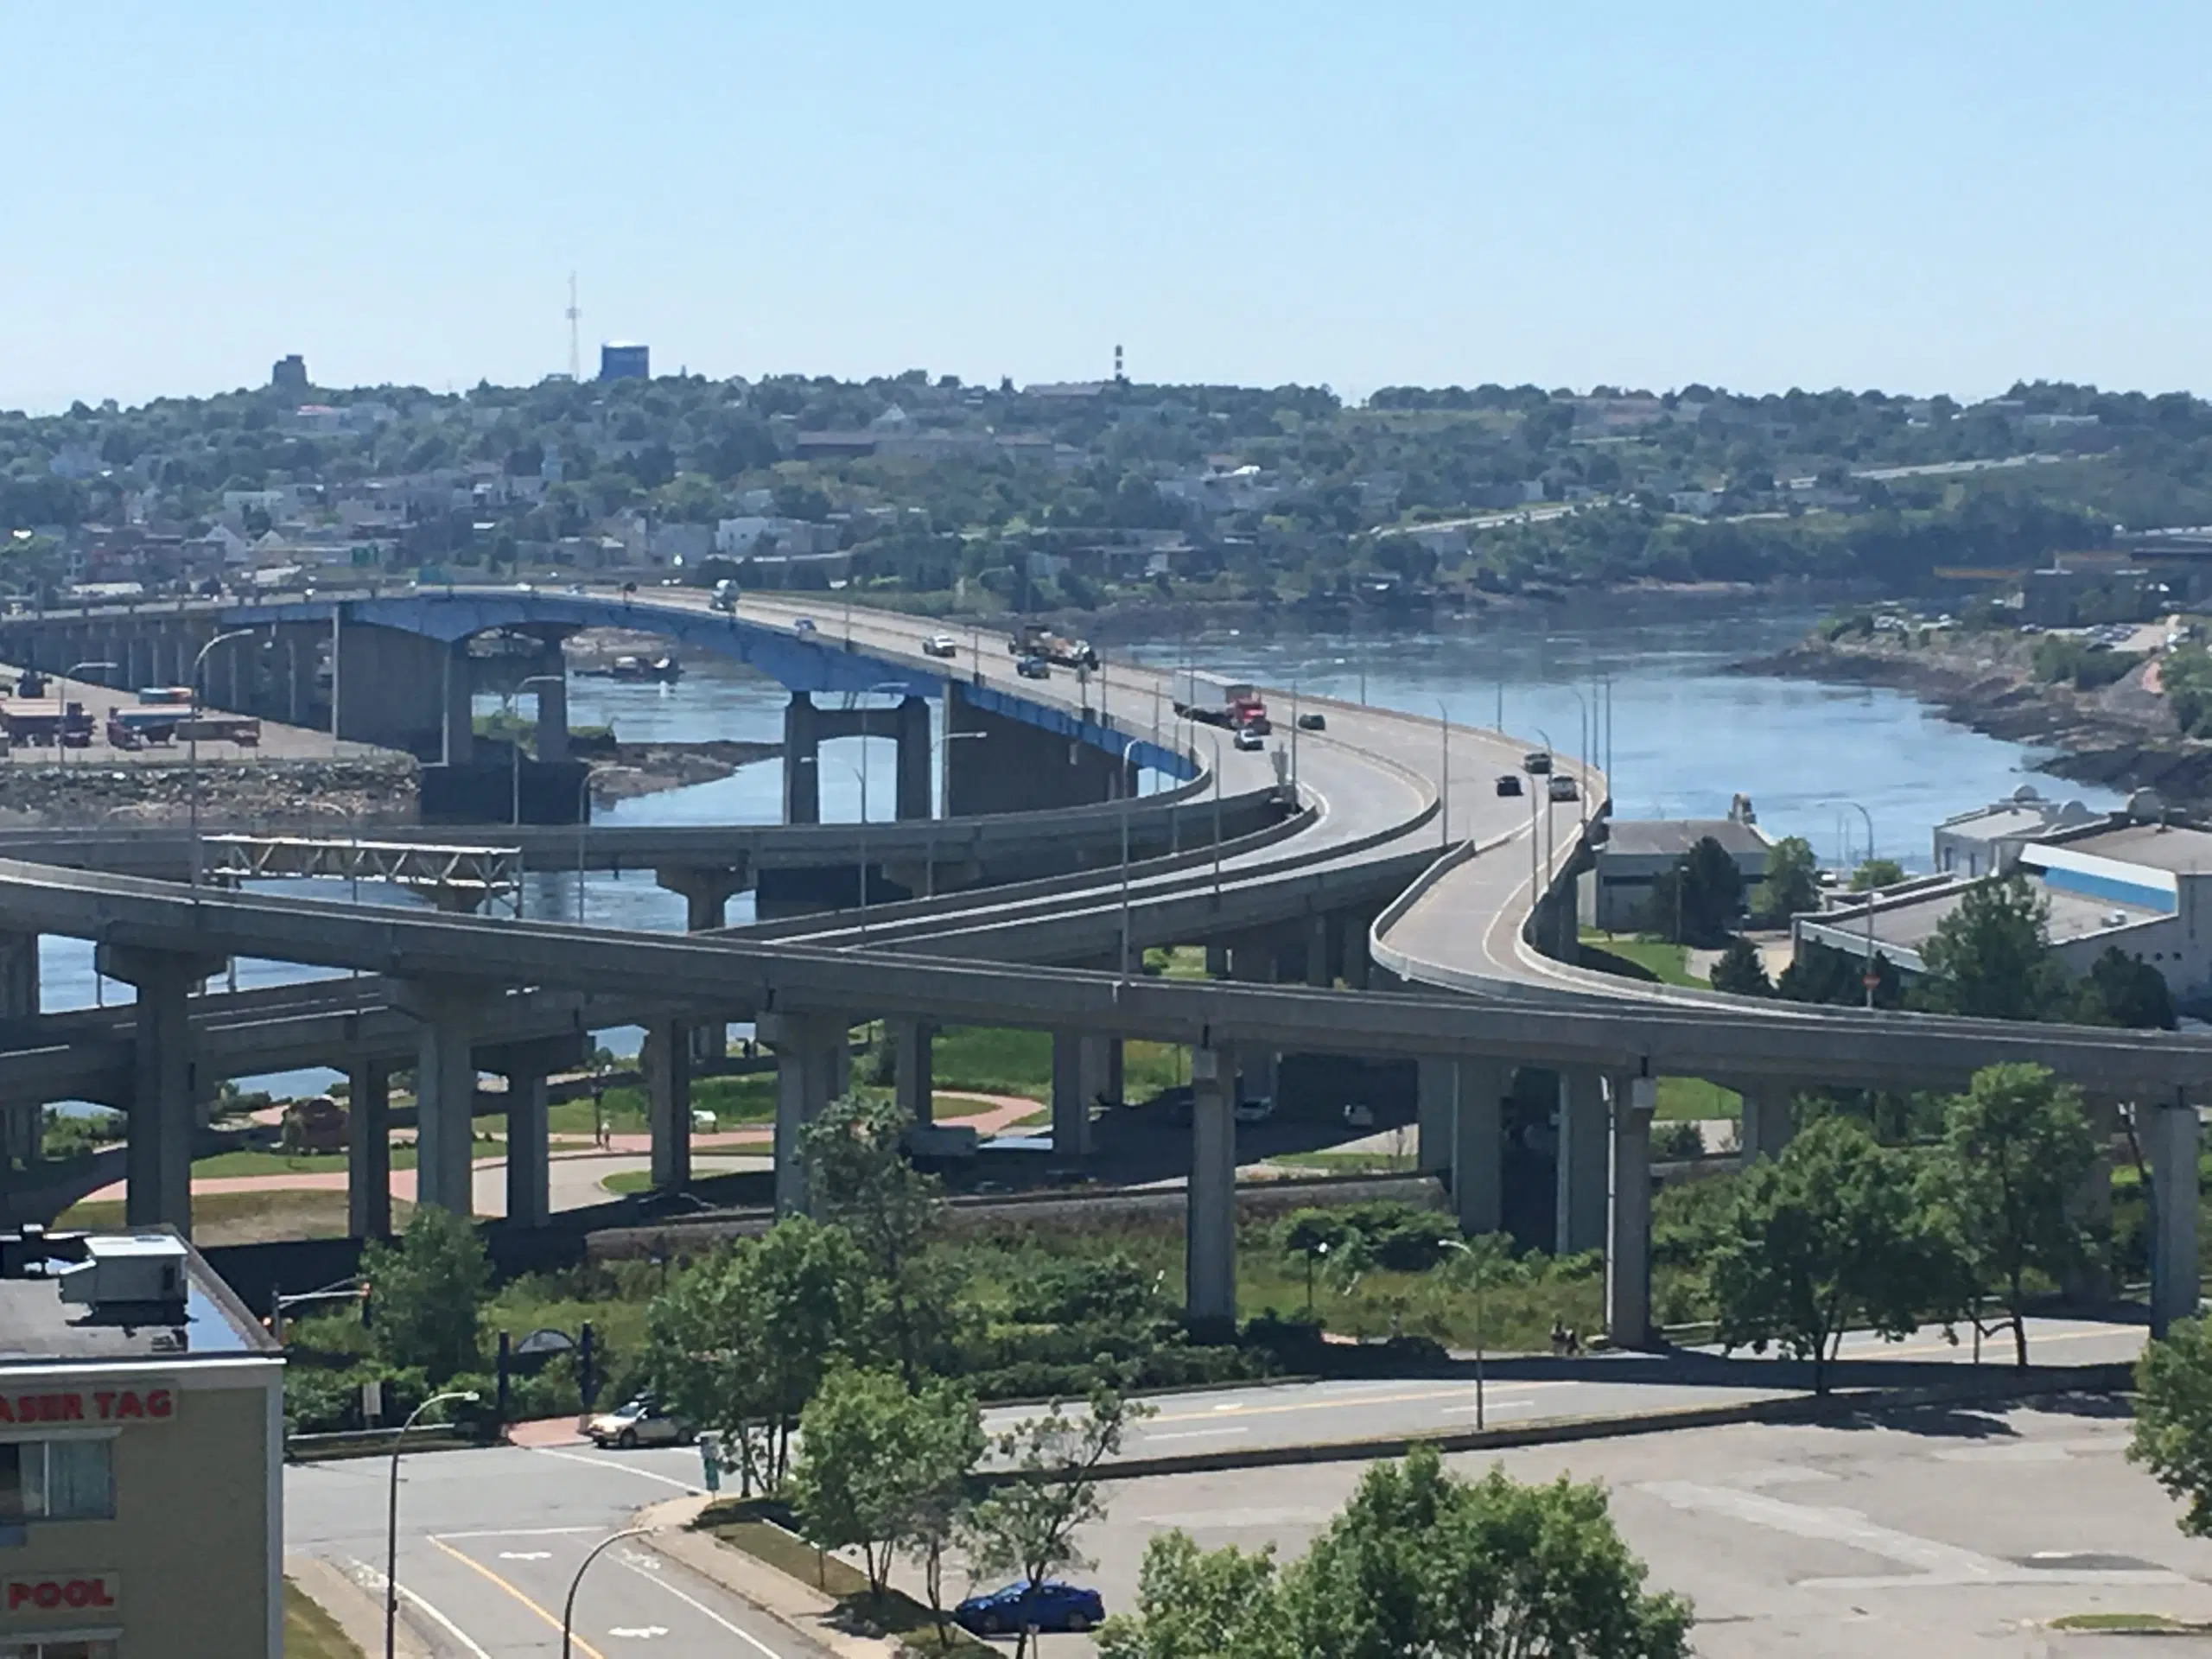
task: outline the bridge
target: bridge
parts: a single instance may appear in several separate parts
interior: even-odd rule
[[[778,1059],[777,1203],[807,1204],[796,1137],[842,1086],[851,1026],[880,1018],[897,1033],[901,1097],[927,1116],[929,1030],[944,1021],[1027,1027],[1053,1033],[1055,1142],[1072,1160],[1088,1148],[1090,1099],[1111,1085],[1124,1039],[1187,1044],[1193,1053],[1186,1306],[1201,1326],[1233,1314],[1234,1105],[1272,1089],[1278,1055],[1313,1052],[1417,1060],[1421,1162],[1446,1179],[1463,1224],[1489,1230],[1503,1215],[1505,1102],[1535,1074],[1552,1078],[1555,1245],[1606,1254],[1608,1327],[1624,1344],[1649,1338],[1649,1123],[1659,1077],[1707,1077],[1744,1092],[1747,1153],[1778,1150],[1801,1087],[1949,1088],[1994,1060],[2035,1060],[2082,1086],[2100,1116],[2128,1109],[2153,1167],[2153,1320],[2194,1309],[2196,1118],[2190,1091],[2212,1087],[2212,1040],[2183,1034],[2013,1024],[1759,1002],[1611,979],[1573,967],[1573,880],[1606,806],[1603,776],[1558,757],[1581,799],[1497,796],[1488,782],[1523,753],[1509,736],[1342,702],[1306,701],[1327,729],[1280,732],[1268,753],[1247,753],[1174,718],[1164,675],[1116,662],[1094,679],[1019,680],[976,640],[950,663],[922,650],[938,624],[861,610],[835,621],[788,603],[747,601],[734,617],[677,589],[639,595],[469,589],[310,600],[245,610],[193,606],[10,620],[0,655],[42,650],[35,629],[304,627],[346,635],[338,652],[405,653],[370,629],[453,649],[486,629],[542,637],[613,617],[772,672],[788,688],[785,825],[639,833],[524,828],[546,851],[648,865],[692,900],[683,937],[176,887],[175,838],[1,842],[0,1102],[107,1098],[130,1112],[129,1210],[134,1220],[189,1222],[189,1131],[216,1079],[321,1060],[351,1072],[357,1106],[353,1220],[366,1233],[389,1224],[380,1157],[388,1071],[411,1060],[417,1079],[421,1200],[466,1211],[477,1071],[508,1074],[510,1216],[543,1217],[543,1077],[592,1028],[644,1024],[657,1185],[688,1180],[690,1026],[750,1019]],[[811,823],[803,783],[821,742],[881,728],[819,721],[818,693],[888,696],[893,739],[927,749],[921,700],[944,703],[947,817],[916,816],[869,826]],[[866,906],[843,902],[723,928],[723,901],[761,870],[842,861],[921,871]],[[43,933],[93,940],[108,970],[139,988],[132,1008],[41,1016],[22,992],[24,944]],[[265,993],[202,992],[210,970],[237,955],[271,958],[348,976]],[[1131,971],[1147,945],[1204,943],[1212,977],[1178,983]],[[1182,780],[1157,797],[1130,793],[1136,767]],[[1014,848],[1047,851],[1063,828],[1058,865],[1025,867]]]

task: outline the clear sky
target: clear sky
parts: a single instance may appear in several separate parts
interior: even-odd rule
[[[588,365],[602,338],[645,340],[663,372],[1011,374],[1018,381],[1103,375],[1118,341],[1139,379],[1325,382],[1352,396],[1397,382],[1856,386],[1983,396],[2025,377],[2212,391],[2203,296],[2212,276],[2212,6],[1868,0],[1850,3],[1225,3],[772,5],[725,0],[316,0],[269,3],[9,0],[0,10],[8,159],[0,186],[0,407],[205,391],[261,382],[273,357],[299,350],[322,385],[531,381],[565,365],[567,274],[580,274]]]

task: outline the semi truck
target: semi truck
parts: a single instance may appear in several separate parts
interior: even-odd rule
[[[1010,634],[1007,641],[1010,654],[1017,658],[1039,657],[1047,662],[1068,667],[1095,671],[1100,665],[1098,653],[1087,641],[1068,639],[1043,623],[1023,623]]]
[[[1178,670],[1173,681],[1173,707],[1177,715],[1239,732],[1249,731],[1263,737],[1270,729],[1266,706],[1257,688],[1253,683],[1198,670]]]

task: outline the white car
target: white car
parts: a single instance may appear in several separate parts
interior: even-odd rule
[[[677,1445],[691,1438],[691,1429],[677,1419],[663,1412],[651,1396],[639,1396],[613,1410],[593,1416],[586,1423],[584,1432],[598,1446],[612,1446],[627,1449],[644,1445]]]
[[[1266,743],[1264,736],[1255,729],[1249,727],[1239,729],[1235,734],[1234,746],[1238,751],[1258,752],[1265,750]]]
[[[925,655],[931,658],[948,658],[957,656],[957,642],[948,633],[939,632],[931,636],[924,642],[923,650]]]
[[[1344,1124],[1349,1128],[1372,1129],[1376,1121],[1372,1109],[1364,1103],[1352,1103],[1344,1106],[1342,1116]]]
[[[1240,1101],[1234,1109],[1234,1121],[1242,1123],[1259,1123],[1269,1121],[1274,1115],[1274,1101],[1270,1097],[1260,1097]]]

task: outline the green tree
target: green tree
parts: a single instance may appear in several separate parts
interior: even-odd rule
[[[2066,1017],[2079,1024],[2143,1029],[2172,1029],[2177,1026],[2177,1013],[2167,982],[2157,968],[2113,946],[2101,954],[2075,988]]]
[[[1773,925],[1784,925],[1791,916],[1819,908],[1818,862],[1809,842],[1801,836],[1784,836],[1769,849],[1757,907],[1762,919]]]
[[[913,1167],[903,1154],[902,1139],[912,1118],[893,1103],[848,1097],[830,1104],[808,1128],[801,1143],[810,1188],[830,1221],[846,1229],[867,1262],[880,1336],[910,1389],[917,1387],[957,1321],[962,1290],[957,1265],[938,1246],[945,1210],[941,1181]]]
[[[2064,989],[2063,971],[2050,952],[2047,932],[2048,905],[2023,876],[2016,873],[1969,887],[1957,907],[1939,922],[1921,953],[1927,971],[1916,999],[1931,1011],[1961,1015],[2019,1020],[2042,1020],[2057,1005]]]
[[[1689,852],[1655,880],[1646,921],[1647,931],[1675,943],[1705,944],[1721,938],[1733,924],[1742,906],[1744,890],[1741,873],[1733,858],[1713,837],[1705,836],[1694,844]]]
[[[1286,1653],[1279,1583],[1272,1546],[1250,1554],[1233,1547],[1203,1552],[1188,1534],[1175,1529],[1150,1539],[1141,1567],[1136,1613],[1112,1616],[1102,1628],[1098,1642],[1100,1659],[1254,1659]]]
[[[1713,964],[1707,979],[1714,990],[1741,995],[1771,997],[1776,992],[1758,949],[1741,936],[1733,938]]]
[[[1862,892],[1894,886],[1905,880],[1906,873],[1899,861],[1886,857],[1869,857],[1853,872],[1849,885],[1851,891]]]
[[[1763,1160],[1742,1173],[1707,1255],[1707,1272],[1720,1343],[1764,1352],[1770,1344],[1811,1363],[1815,1393],[1826,1392],[1829,1363],[1846,1329],[1856,1319],[1893,1340],[1909,1335],[1928,1314],[1948,1314],[1955,1302],[1940,1242],[1919,1212],[1910,1154],[1880,1146],[1856,1120],[1827,1116],[1802,1128],[1778,1160]]]
[[[970,1509],[963,1531],[971,1572],[982,1578],[1009,1573],[1031,1591],[1058,1573],[1089,1565],[1075,1542],[1078,1529],[1102,1518],[1104,1512],[1097,1467],[1117,1452],[1128,1426],[1152,1414],[1151,1409],[1104,1387],[1092,1390],[1082,1415],[1071,1418],[1056,1403],[998,1437],[995,1448],[1001,1461],[1010,1465],[1014,1478],[998,1484]],[[1017,1659],[1027,1651],[1028,1632],[1017,1632]]]
[[[372,1243],[364,1252],[362,1270],[372,1300],[375,1344],[379,1357],[393,1366],[422,1368],[433,1387],[478,1365],[480,1313],[491,1281],[490,1266],[482,1243],[468,1220],[441,1207],[420,1205],[397,1245]]]
[[[2137,1363],[2133,1429],[2127,1457],[2148,1470],[2167,1492],[2186,1506],[2177,1525],[2188,1535],[2212,1538],[2212,1332],[2201,1319],[2175,1323],[2164,1338],[2151,1344]]]
[[[2014,1334],[2017,1364],[2027,1364],[2025,1306],[2031,1274],[2057,1280],[2093,1255],[2096,1243],[2073,1210],[2074,1200],[2095,1161],[2096,1147],[2077,1090],[2056,1081],[2045,1068],[2006,1063],[1977,1071],[1966,1092],[1948,1103],[1942,1150],[1928,1173],[1929,1185],[1976,1294],[1994,1290],[2005,1310]]]
[[[985,1448],[980,1416],[973,1395],[957,1383],[942,1380],[912,1393],[896,1373],[840,1366],[830,1370],[801,1414],[799,1450],[787,1491],[806,1539],[823,1549],[860,1548],[873,1594],[884,1595],[894,1549],[920,1532],[933,1532],[925,1517],[947,1511]]]
[[[1812,939],[1797,944],[1789,964],[1776,982],[1776,994],[1785,1000],[1838,1006],[1863,1006],[1866,1001],[1863,958]],[[1893,962],[1877,949],[1873,1001],[1875,1007],[1893,1009],[1904,1006],[1904,995],[1902,979]]]

